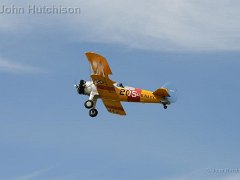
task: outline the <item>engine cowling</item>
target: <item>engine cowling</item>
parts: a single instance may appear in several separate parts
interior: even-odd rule
[[[76,84],[77,91],[79,94],[83,94],[86,92],[84,92],[86,81],[82,80],[80,80],[80,82],[77,86]]]
[[[93,91],[96,91],[96,88],[92,81],[90,81],[80,80],[80,83],[77,85],[75,85],[76,88],[78,93],[81,95],[91,95],[89,94]]]

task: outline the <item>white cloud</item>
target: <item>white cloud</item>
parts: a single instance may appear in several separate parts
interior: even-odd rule
[[[53,167],[49,167],[51,168],[48,168],[37,170],[25,175],[21,176],[18,177],[13,179],[14,180],[29,180],[38,178],[40,176],[44,175],[52,169],[53,169]]]
[[[115,1],[105,0],[104,3],[95,0],[90,3],[83,3],[83,16],[82,18],[86,27],[86,37],[92,41],[106,42],[124,44],[136,48],[163,50],[235,50],[240,50],[240,24],[238,23],[240,20],[240,13],[239,11],[240,3],[236,1],[214,0],[210,2],[205,0],[201,1],[187,0],[163,0],[149,1],[143,0],[137,1]],[[82,28],[80,23],[78,29]],[[78,21],[82,24],[81,20]]]
[[[81,7],[81,15],[73,15],[57,17],[63,27],[63,31],[68,31],[69,35],[66,37],[82,42],[95,42],[117,44],[124,45],[128,47],[144,49],[150,49],[166,51],[199,51],[203,50],[210,51],[232,50],[236,51],[240,50],[240,2],[236,0],[203,0],[199,1],[191,0],[154,0],[150,1],[144,0],[135,1],[107,0],[97,1],[99,0],[82,1],[72,0],[68,1],[64,0],[60,1],[51,0],[48,4],[61,4],[67,6],[76,6]],[[46,16],[38,16],[36,20],[43,19],[50,19]],[[35,17],[31,17],[28,21],[34,21]],[[55,18],[50,15],[52,20]]]
[[[10,60],[7,60],[0,58],[0,72],[3,71],[1,72],[16,73],[37,73],[44,72],[38,68],[27,65],[17,63],[9,61]]]

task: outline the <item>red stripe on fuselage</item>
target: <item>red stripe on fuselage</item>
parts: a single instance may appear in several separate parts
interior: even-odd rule
[[[110,87],[101,85],[97,85],[97,88],[102,90],[115,91],[115,88],[114,87]]]
[[[131,102],[140,102],[141,91],[143,91],[141,89],[137,88],[134,89],[136,90],[130,90],[131,92],[128,97],[128,101]]]

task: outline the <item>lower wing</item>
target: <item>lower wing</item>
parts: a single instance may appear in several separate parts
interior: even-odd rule
[[[100,75],[91,75],[91,77],[93,81],[96,86],[100,97],[101,97],[104,104],[108,111],[111,113],[122,115],[126,115],[126,114],[122,106],[118,96],[116,93],[114,85],[113,85],[115,82],[111,80],[107,77],[104,77]]]
[[[102,100],[104,104],[108,111],[109,112],[114,114],[125,115],[126,115],[126,114],[120,102],[121,101],[116,100],[106,99],[102,98]]]

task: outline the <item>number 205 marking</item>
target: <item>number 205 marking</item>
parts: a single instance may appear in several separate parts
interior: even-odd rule
[[[121,89],[120,91],[120,95],[125,95],[129,97],[137,97],[140,95],[136,92],[138,91],[133,90],[129,90]]]

